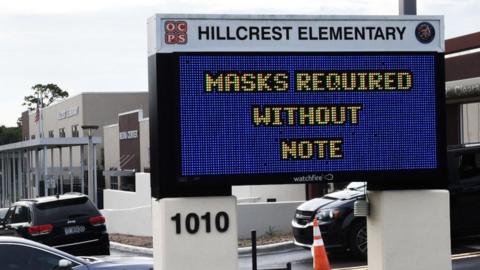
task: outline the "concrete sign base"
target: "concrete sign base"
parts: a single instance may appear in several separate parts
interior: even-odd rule
[[[233,270],[238,268],[237,245],[237,222],[236,197],[206,197],[184,198],[167,198],[152,202],[154,264],[155,270],[183,270],[187,269],[206,270]]]
[[[452,270],[451,255],[450,228],[449,191],[443,190],[406,190],[404,191],[369,191],[368,195],[370,202],[370,215],[367,219],[368,247],[368,270],[374,270]]]

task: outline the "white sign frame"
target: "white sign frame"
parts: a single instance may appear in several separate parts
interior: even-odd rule
[[[444,52],[444,23],[443,16],[418,16],[414,15],[396,16],[320,16],[282,15],[205,15],[183,14],[158,14],[148,19],[148,54],[179,52],[226,52],[233,51],[240,52],[244,51],[271,52],[279,51],[326,52],[376,52],[380,51],[387,52],[419,51]],[[422,42],[416,38],[416,28],[422,23],[428,23],[433,29],[433,39],[428,42]],[[173,33],[179,37],[178,43],[167,44],[168,33]],[[254,33],[263,29],[267,32],[263,35]],[[387,28],[396,32],[387,34]],[[341,31],[341,36],[335,31]],[[178,23],[177,27],[171,24]],[[273,27],[278,27],[275,32]],[[254,31],[251,36],[249,31]]]

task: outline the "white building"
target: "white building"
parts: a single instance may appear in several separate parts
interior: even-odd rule
[[[85,92],[51,105],[41,110],[41,119],[36,121],[36,111],[27,111],[22,114],[22,142],[0,146],[0,155],[2,172],[1,185],[1,205],[5,206],[21,198],[40,196],[45,194],[62,193],[72,191],[87,193],[89,185],[88,173],[92,173],[91,177],[100,189],[104,186],[102,174],[97,174],[97,170],[103,170],[103,146],[102,142],[103,132],[102,128],[92,132],[92,145],[90,153],[85,149],[89,141],[87,130],[82,130],[82,126],[97,126],[102,127],[116,122],[119,113],[137,108],[144,108],[148,113],[148,92]],[[88,168],[88,156],[97,162],[92,162],[90,172]],[[96,199],[97,193],[92,190],[88,193],[94,194]],[[97,192],[101,196],[102,192]],[[101,207],[101,197],[99,202]]]

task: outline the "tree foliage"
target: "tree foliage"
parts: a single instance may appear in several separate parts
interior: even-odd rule
[[[0,127],[0,145],[18,142],[19,141],[21,141],[21,128],[19,127],[6,127],[3,125],[1,126]]]
[[[21,104],[26,107],[30,110],[35,110],[38,103],[43,107],[47,106],[58,100],[66,99],[69,95],[67,91],[63,90],[55,84],[49,84],[38,84],[32,87],[34,94],[30,95],[24,97],[24,102]]]

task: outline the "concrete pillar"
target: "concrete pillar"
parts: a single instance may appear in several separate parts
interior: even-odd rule
[[[85,180],[84,173],[84,154],[85,156],[84,150],[84,146],[82,145],[80,146],[80,150],[81,160],[80,165],[81,173],[80,171],[81,188],[81,193],[84,194],[85,194],[85,189],[84,184]]]
[[[37,149],[35,149],[35,191],[34,198],[35,198],[40,196],[40,168],[41,170],[39,159],[39,150]]]
[[[55,169],[54,160],[54,148],[51,148],[50,151],[50,161],[51,159],[50,165],[51,171],[50,173],[52,178],[51,178],[55,183],[55,187],[54,189],[50,189],[52,193],[49,194],[55,195],[53,194],[58,194],[58,174]]]
[[[88,172],[88,196],[93,203],[96,204],[95,200],[94,191],[94,177],[93,166],[94,168],[93,161],[94,157],[93,156],[93,148],[92,137],[88,135],[88,156],[87,160]]]
[[[399,14],[402,15],[416,15],[416,0],[399,0]]]
[[[4,153],[2,153],[4,152],[0,153],[1,163],[2,174],[1,181],[1,194],[0,203],[2,208],[5,207],[5,164]]]
[[[450,223],[449,192],[445,190],[406,190],[402,191],[367,191],[370,203],[370,215],[367,219],[368,249],[368,270],[375,270],[451,270]]]
[[[19,151],[18,152],[18,166],[17,170],[18,180],[18,199],[23,199],[24,197],[24,191],[23,178],[24,180],[23,173],[23,162],[24,160],[23,155],[23,151],[21,150]]]
[[[48,173],[47,160],[47,146],[44,146],[43,151],[43,163],[44,175],[43,180],[44,178],[44,184],[45,196],[48,196],[49,194],[49,190],[47,180]]]
[[[63,148],[59,147],[59,176],[60,186],[59,191],[60,189],[60,194],[62,194],[64,193],[63,186],[64,183],[63,182],[64,178],[63,180],[63,160],[62,149]]]
[[[26,152],[26,164],[25,168],[26,176],[26,189],[27,195],[26,193],[27,198],[32,198],[32,185],[31,180],[32,182],[31,173],[32,164],[31,161],[31,151],[27,149]]]
[[[11,160],[10,153],[8,152],[6,153],[7,157],[7,178],[6,176],[7,184],[7,202],[8,206],[9,206],[12,200],[12,194],[11,189],[12,191],[11,178]]]
[[[69,149],[69,170],[70,186],[70,192],[73,192],[73,183],[74,179],[72,169],[72,146],[70,146]]]
[[[97,207],[98,205],[98,195],[97,191],[98,187],[97,176],[97,145],[94,144],[93,147],[93,191],[94,203]]]
[[[17,189],[18,179],[17,174],[18,176],[17,169],[17,161],[16,152],[12,152],[12,194],[13,202],[16,202],[17,200]]]

